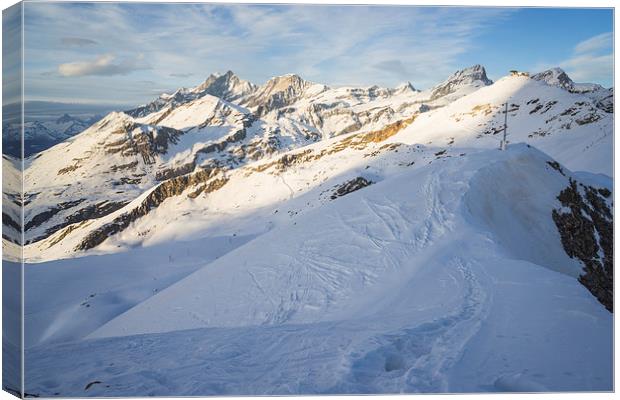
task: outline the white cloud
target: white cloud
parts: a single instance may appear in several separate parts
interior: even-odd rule
[[[241,77],[259,84],[273,76],[293,72],[308,79],[332,85],[395,85],[406,80],[421,88],[433,85],[461,67],[459,57],[475,50],[476,38],[490,26],[499,23],[514,10],[497,8],[433,8],[390,6],[267,6],[196,4],[93,3],[79,7],[61,3],[27,3],[26,50],[37,54],[37,63],[26,67],[30,91],[47,90],[55,81],[62,92],[69,90],[59,78],[47,77],[47,82],[34,78],[54,67],[61,75],[82,79],[81,90],[88,95],[95,92],[87,88],[85,78],[90,75],[105,76],[108,89],[96,92],[98,96],[117,96],[119,89],[134,85],[132,78],[122,76],[141,68],[140,78],[154,81],[163,86],[186,86],[196,84],[211,73],[232,70]],[[81,37],[98,41],[97,46],[60,46],[62,38],[75,37],[75,31]],[[133,54],[143,53],[148,63],[135,61]],[[75,96],[81,95],[76,87]]]
[[[598,55],[586,54],[584,55],[577,56],[565,61],[561,64],[572,79],[578,82],[604,82],[610,78],[613,74],[613,54]]]
[[[560,67],[562,67],[572,79],[578,82],[610,82],[613,75],[613,63],[612,32],[601,34],[580,42],[574,48],[573,55],[569,58],[559,63]]]
[[[76,37],[64,37],[61,39],[61,43],[68,46],[76,46],[80,47],[85,46],[90,46],[95,45],[99,42],[86,38]]]
[[[143,56],[139,56],[135,58],[127,59],[115,62],[116,58],[113,54],[105,54],[88,61],[82,61],[60,64],[57,71],[63,76],[67,77],[86,76],[90,75],[95,76],[125,75],[134,71],[147,69],[149,68],[143,61]]]
[[[589,53],[587,54],[595,53],[599,51],[604,50],[611,48],[613,36],[611,32],[607,32],[593,37],[583,41],[579,43],[575,46],[575,53],[580,54]]]

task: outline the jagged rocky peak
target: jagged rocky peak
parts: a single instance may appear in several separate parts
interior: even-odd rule
[[[222,75],[218,74],[212,74],[201,84],[193,88],[181,88],[170,94],[162,94],[152,102],[125,112],[136,118],[143,117],[168,107],[176,107],[207,95],[212,95],[227,101],[233,101],[245,96],[252,94],[257,89],[256,85],[237,77],[231,70]]]
[[[455,92],[461,88],[468,86],[477,88],[490,85],[494,82],[487,77],[485,68],[481,65],[477,64],[476,65],[457,71],[448,78],[447,80],[436,86],[432,90],[431,99],[436,99]]]
[[[267,81],[264,86],[261,87],[261,91],[265,94],[272,94],[285,91],[302,92],[308,87],[312,86],[312,83],[303,79],[299,76],[295,74],[288,74],[280,76],[274,77]]]
[[[64,114],[56,120],[57,125],[58,124],[62,124],[71,122],[76,121],[76,118],[75,118],[70,115],[66,113]]]
[[[605,89],[601,85],[590,83],[575,83],[561,67],[555,67],[536,74],[531,77],[532,79],[544,82],[549,85],[559,87],[570,92],[583,93],[587,93]]]
[[[211,73],[204,82],[192,89],[192,92],[201,92],[213,84],[216,80],[222,76],[218,73]]]
[[[394,92],[397,93],[415,92],[419,92],[420,91],[416,89],[411,82],[407,81],[407,82],[401,84],[394,88]]]
[[[212,74],[201,84],[190,91],[194,93],[207,94],[219,97],[227,101],[231,101],[252,93],[257,90],[257,86],[248,81],[241,79],[230,70],[223,74]]]
[[[483,83],[485,86],[494,83],[487,77],[485,68],[481,65],[477,64],[476,65],[460,70],[456,72],[451,76],[450,76],[446,82],[450,82],[460,84],[465,84],[474,83],[478,81]]]
[[[567,90],[572,90],[574,87],[574,83],[564,70],[558,67],[555,67],[536,74],[530,77],[535,80],[542,81],[550,85],[560,87]]]
[[[275,109],[290,105],[302,97],[307,94],[317,94],[327,89],[327,86],[314,83],[306,80],[295,74],[288,74],[271,78],[254,93],[243,100],[242,104],[248,107],[256,107],[256,111],[258,115],[263,115]]]

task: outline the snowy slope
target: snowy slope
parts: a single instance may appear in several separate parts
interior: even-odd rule
[[[536,74],[532,76],[532,79],[544,82],[549,85],[559,87],[572,93],[582,93],[594,100],[597,107],[608,112],[613,112],[614,108],[613,92],[613,88],[607,89],[598,84],[588,83],[576,83],[560,68],[556,67]]]
[[[401,278],[407,265],[415,269],[432,261],[426,258],[413,262],[413,257],[449,231],[464,232],[466,227],[454,226],[465,208],[471,220],[488,226],[494,239],[515,257],[577,277],[581,269],[580,264],[566,255],[559,241],[559,235],[551,217],[551,210],[560,206],[555,196],[568,184],[568,179],[546,164],[547,158],[533,150],[520,145],[507,161],[487,166],[494,161],[488,151],[467,157],[439,162],[382,182],[297,218],[294,225],[278,227],[173,286],[101,328],[92,336],[124,335],[213,326],[241,326],[289,322],[302,323],[328,320],[350,308],[366,309],[384,298],[386,290],[378,290],[379,299],[372,296],[377,277],[385,280],[392,274]],[[362,305],[355,294],[365,291]],[[498,180],[509,180],[498,191]],[[504,204],[498,212],[492,208],[497,203]],[[518,198],[509,193],[525,193]]]
[[[15,260],[19,257],[16,244],[21,243],[21,226],[22,214],[21,207],[22,167],[19,160],[7,155],[2,155],[2,180],[3,184],[2,201],[2,221],[3,225],[2,234],[5,259]]]
[[[573,93],[524,77],[505,77],[493,84],[461,98],[434,112],[422,114],[402,135],[408,134],[411,141],[425,144],[473,147],[498,147],[502,135],[505,115],[503,104],[508,102],[508,141],[513,143],[527,142],[550,154],[557,160],[574,170],[582,170],[612,176],[613,114],[604,111],[597,107],[594,100],[583,94]]]
[[[552,159],[531,147],[516,144],[506,152],[483,150],[461,157],[442,157],[419,167],[405,168],[374,185],[336,199],[244,244],[154,295],[90,333],[87,341],[31,347],[26,354],[33,366],[26,380],[30,391],[43,395],[57,392],[63,395],[124,395],[139,387],[154,395],[205,394],[371,393],[471,391],[611,390],[611,316],[574,277],[577,264],[561,251],[560,235],[553,228],[551,209],[562,207],[555,196],[574,177],[566,168],[560,172],[549,164]],[[526,254],[511,245],[511,240],[542,244]],[[523,226],[508,237],[500,230],[507,223]],[[81,356],[79,366],[69,357],[59,355],[74,351]],[[505,201],[501,212],[487,207]],[[537,228],[541,231],[536,237],[529,234]],[[101,362],[113,362],[102,370]],[[509,193],[528,193],[517,198]]]

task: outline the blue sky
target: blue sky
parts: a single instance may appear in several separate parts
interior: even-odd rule
[[[307,79],[335,86],[348,85],[369,85],[394,86],[410,80],[416,88],[426,88],[440,82],[456,70],[479,63],[485,66],[491,79],[497,79],[513,68],[534,72],[560,65],[575,81],[600,83],[608,88],[613,83],[613,14],[611,9],[572,9],[451,7],[357,6],[277,6],[241,5],[105,3],[25,3],[26,100],[127,104],[144,103],[162,92],[185,86],[196,86],[212,72],[233,71],[242,78],[260,84],[273,76],[294,72]]]

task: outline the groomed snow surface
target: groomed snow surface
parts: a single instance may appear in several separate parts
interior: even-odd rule
[[[558,171],[546,163],[552,158],[525,144],[513,144],[505,153],[494,149],[465,149],[421,166],[396,170],[368,187],[316,207],[268,229],[245,229],[253,234],[231,234],[173,241],[123,252],[33,264],[26,266],[26,392],[42,396],[223,395],[525,391],[609,391],[613,389],[613,316],[576,280],[581,266],[564,253],[550,211],[561,206],[556,197],[571,177],[600,186],[605,180],[592,181],[592,175]]]

